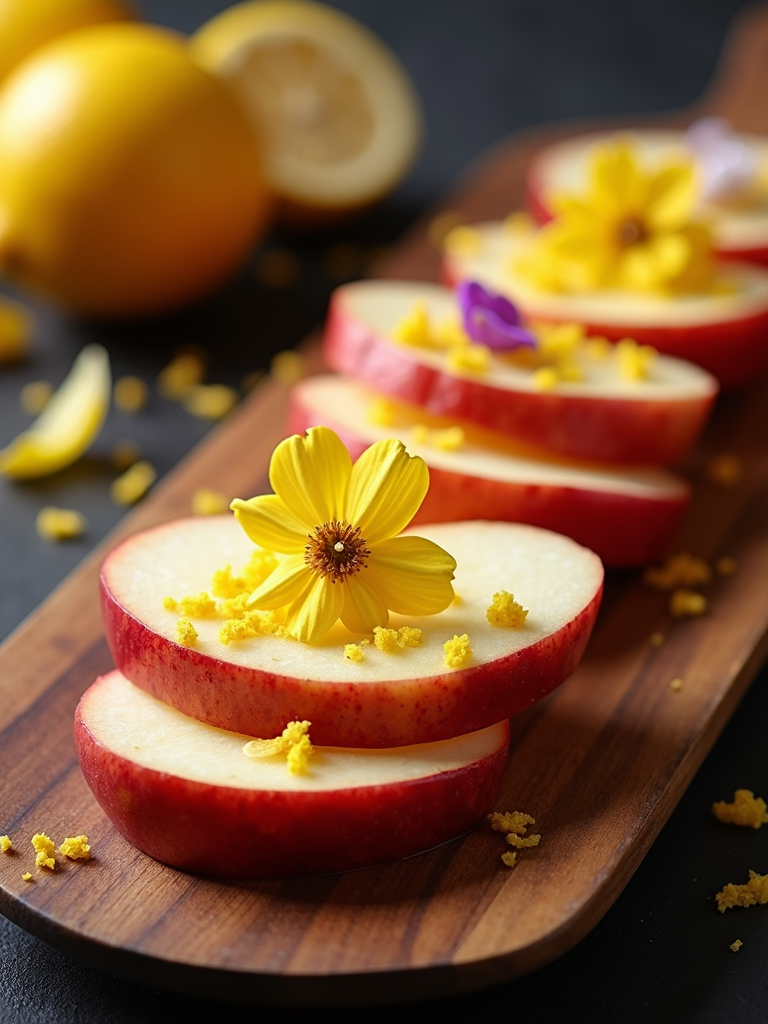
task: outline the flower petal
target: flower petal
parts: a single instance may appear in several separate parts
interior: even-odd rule
[[[457,562],[450,554],[433,542],[426,539],[409,535],[394,538],[380,542],[372,550],[368,563],[366,580],[392,611],[407,615],[429,615],[442,611],[450,605],[454,598],[452,583]]]
[[[295,639],[307,643],[317,639],[329,630],[340,617],[344,601],[345,584],[331,582],[328,578],[309,574],[309,584],[298,598],[297,597],[286,611],[286,628]]]
[[[340,438],[328,427],[319,426],[308,429],[306,437],[295,435],[282,441],[274,451],[270,465],[270,482],[274,490],[297,520],[311,530],[329,521],[342,518],[348,481],[352,467],[351,457]]]
[[[307,566],[302,555],[290,556],[281,560],[265,581],[252,592],[247,603],[247,607],[265,610],[273,610],[299,599],[308,588],[314,578]]]
[[[645,212],[645,221],[651,231],[667,231],[679,229],[689,222],[692,216],[697,197],[696,180],[694,168],[686,163],[664,167],[652,180],[648,202]]]
[[[281,499],[275,495],[261,495],[247,500],[235,499],[230,506],[249,538],[261,547],[284,554],[292,554],[303,550],[307,541],[308,531],[294,517]]]
[[[429,485],[429,472],[425,462],[420,457],[410,457],[401,441],[385,440],[376,443],[366,450],[353,466],[347,494],[346,519],[355,526],[359,526],[368,546],[379,541],[396,535],[409,523],[422,503]]]
[[[366,571],[349,578],[344,585],[344,603],[341,615],[342,622],[351,631],[357,633],[371,633],[376,626],[386,627],[389,619],[389,612],[386,602],[373,584],[370,573]]]

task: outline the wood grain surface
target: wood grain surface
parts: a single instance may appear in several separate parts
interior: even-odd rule
[[[270,380],[165,480],[0,649],[0,831],[13,835],[18,852],[0,857],[0,910],[19,925],[100,966],[153,984],[227,998],[304,1003],[380,1003],[488,986],[539,966],[569,949],[601,918],[631,876],[768,653],[768,381],[722,399],[705,437],[684,468],[694,482],[694,501],[674,547],[714,559],[723,554],[736,558],[738,572],[711,585],[709,614],[699,619],[670,621],[664,596],[645,588],[636,572],[609,575],[603,610],[585,660],[571,680],[542,703],[514,719],[512,753],[498,807],[533,813],[543,841],[511,871],[502,866],[503,839],[483,824],[461,839],[406,861],[340,875],[279,882],[222,882],[177,873],[134,850],[118,835],[95,803],[78,770],[71,733],[74,706],[95,675],[111,667],[99,617],[97,578],[100,560],[117,539],[188,511],[193,490],[202,484],[245,497],[264,489],[269,455],[284,431],[286,387]],[[682,123],[704,110],[727,115],[738,128],[768,133],[768,16],[763,9],[742,19],[712,90],[697,110],[652,120],[656,124]],[[572,125],[535,133],[503,144],[472,171],[464,186],[440,208],[468,220],[504,215],[520,201],[525,165],[542,143],[587,127]],[[37,872],[29,884],[20,877],[33,863],[28,838],[41,829],[57,838],[86,831],[94,848],[91,862],[60,864],[54,874]],[[439,265],[424,219],[379,268],[383,276],[435,279]],[[717,452],[737,454],[745,464],[745,479],[732,489],[718,489],[704,480],[705,459]],[[648,637],[658,630],[667,636],[662,647],[651,646]],[[306,347],[315,368],[320,366],[316,341]],[[684,680],[679,693],[668,686],[675,676]]]

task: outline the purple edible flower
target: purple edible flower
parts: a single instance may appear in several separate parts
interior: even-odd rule
[[[503,296],[489,292],[476,281],[463,281],[458,284],[456,291],[462,314],[463,329],[474,341],[496,351],[509,351],[522,347],[536,348],[536,342],[534,335],[520,324],[520,316],[514,304]]]
[[[693,153],[702,178],[702,193],[705,200],[722,201],[737,198],[747,190],[753,182],[758,172],[756,155],[746,142],[733,130],[727,120],[717,117],[704,117],[694,122],[686,131],[686,141]]]

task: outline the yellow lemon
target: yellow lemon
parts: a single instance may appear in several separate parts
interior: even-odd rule
[[[11,69],[40,46],[68,32],[94,24],[131,20],[135,17],[130,5],[119,0],[0,0],[0,82]]]
[[[153,314],[198,298],[231,273],[243,258],[266,224],[267,204],[256,143],[250,125],[226,86],[191,60],[185,42],[173,32],[136,24],[96,26],[68,34],[38,50],[10,75],[0,93],[0,272],[76,311],[96,315]]]
[[[291,220],[336,215],[371,203],[392,189],[408,169],[416,153],[421,133],[421,115],[414,89],[398,60],[378,38],[351,18],[338,11],[307,0],[254,0],[229,8],[208,22],[191,38],[191,50],[198,61],[230,83],[243,102],[263,142],[266,180]]]

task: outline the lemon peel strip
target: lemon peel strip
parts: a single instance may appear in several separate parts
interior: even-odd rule
[[[111,377],[108,353],[101,345],[88,345],[78,355],[67,377],[51,398],[43,411],[27,430],[18,435],[9,445],[0,451],[0,472],[15,479],[31,479],[49,475],[75,462],[90,446],[98,434],[108,411],[111,389]]]

